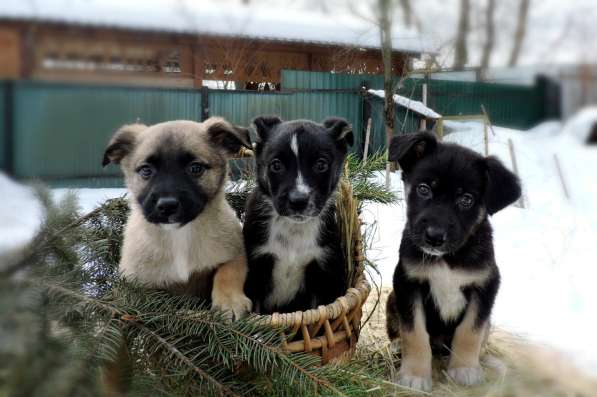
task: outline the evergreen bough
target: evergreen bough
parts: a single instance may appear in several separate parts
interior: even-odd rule
[[[125,197],[109,200],[88,214],[80,217],[75,195],[67,195],[58,205],[52,201],[48,192],[40,188],[38,195],[46,210],[45,218],[37,236],[16,263],[0,268],[0,396],[93,396],[103,394],[110,364],[121,360],[122,354],[130,354],[130,395],[274,395],[285,396],[381,394],[383,390],[380,372],[361,362],[317,366],[318,358],[304,353],[288,354],[281,350],[282,334],[253,315],[232,323],[220,312],[208,310],[198,298],[187,296],[175,296],[165,292],[148,290],[119,279],[117,270],[123,229],[129,211]],[[387,203],[395,201],[395,196],[371,180],[374,171],[386,165],[382,156],[374,156],[365,165],[351,157],[348,161],[348,175],[359,203],[369,200]],[[240,216],[252,183],[245,180],[228,194],[229,201]]]

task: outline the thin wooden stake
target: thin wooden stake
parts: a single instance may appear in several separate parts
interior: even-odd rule
[[[365,141],[364,151],[363,158],[363,162],[366,162],[368,157],[369,144],[370,138],[371,127],[372,123],[372,119],[370,118],[369,118],[367,123]]]
[[[514,145],[511,139],[508,139],[508,142],[509,150],[511,158],[513,170],[514,173],[519,177],[517,162],[515,154]],[[515,205],[519,207],[524,209],[525,208],[524,197],[522,194],[520,198]]]
[[[487,157],[489,154],[489,149],[488,126],[488,122],[486,118],[485,117],[484,124],[483,132],[484,134],[484,148],[485,156]]]
[[[495,132],[493,129],[492,125],[491,120],[483,104],[481,104],[481,109],[485,118],[486,119],[493,136],[495,136]]]
[[[391,164],[388,160],[388,162],[386,162],[386,168],[385,181],[385,185],[386,189],[389,189],[391,187],[390,172],[391,168]]]
[[[558,174],[560,179],[564,194],[567,200],[570,200],[570,196],[564,176],[562,170],[558,156],[554,152],[554,155],[553,155]]]
[[[427,106],[427,83],[424,83],[422,86],[422,101],[425,106]],[[421,119],[420,127],[423,131],[427,130],[427,120],[425,116]]]

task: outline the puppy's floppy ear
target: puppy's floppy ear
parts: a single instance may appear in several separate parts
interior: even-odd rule
[[[494,156],[490,156],[485,159],[485,164],[487,175],[487,185],[485,193],[485,204],[488,212],[491,216],[519,199],[521,195],[521,187],[519,179],[515,174],[510,171]]]
[[[252,149],[249,133],[248,129],[243,127],[235,126],[224,119],[220,117],[211,117],[206,120],[203,123],[207,130],[210,141],[217,146],[223,149],[230,154],[236,154],[243,146],[249,149]]]
[[[282,121],[279,117],[275,116],[261,116],[253,119],[252,125],[254,125],[257,135],[259,138],[260,142],[264,142],[268,140],[271,132],[278,124],[282,123]]]
[[[354,142],[354,138],[352,128],[351,126],[345,119],[332,117],[327,119],[323,121],[323,126],[328,129],[334,138],[339,141],[344,140],[350,146],[352,146]]]
[[[406,134],[394,136],[390,142],[388,160],[398,162],[403,171],[406,173],[410,172],[418,160],[433,152],[437,146],[437,139],[433,134],[426,132],[417,132],[419,133]]]
[[[116,131],[105,150],[102,163],[104,167],[110,163],[119,164],[123,158],[131,152],[135,144],[138,133],[139,133],[148,127],[143,124],[137,123],[135,124],[125,125]]]

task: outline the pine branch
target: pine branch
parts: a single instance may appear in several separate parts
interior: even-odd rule
[[[185,364],[194,372],[209,383],[218,393],[219,395],[240,397],[240,395],[233,392],[232,390],[222,383],[194,364],[192,360],[185,355],[172,344],[168,342],[158,334],[144,326],[140,323],[131,318],[127,322],[132,325],[132,326],[149,335],[153,338],[166,350]]]

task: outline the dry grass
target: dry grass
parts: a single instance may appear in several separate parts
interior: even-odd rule
[[[586,375],[572,364],[567,358],[550,348],[532,344],[519,337],[500,330],[493,330],[482,358],[482,364],[485,368],[487,381],[478,387],[470,388],[459,387],[445,377],[445,364],[438,359],[434,363],[434,387],[431,396],[444,397],[524,397],[528,396],[547,397],[557,396],[586,397],[597,396],[597,380]],[[385,331],[385,302],[390,290],[385,288],[381,291],[380,302],[376,305],[378,294],[374,289],[365,306],[365,319],[371,315],[369,322],[363,328],[357,348],[356,358],[367,361],[385,374],[388,381],[386,385],[389,394],[400,396],[414,395],[411,391],[399,387],[392,382],[399,366],[399,358],[390,344]]]

